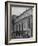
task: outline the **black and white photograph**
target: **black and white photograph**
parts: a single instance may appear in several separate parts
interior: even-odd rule
[[[36,28],[37,24],[36,26],[37,14],[37,4],[35,3],[21,2],[11,2],[7,1],[9,2],[5,2],[5,44],[13,44],[26,43],[33,43],[37,42],[37,30]]]

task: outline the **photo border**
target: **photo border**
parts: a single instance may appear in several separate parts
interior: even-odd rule
[[[30,43],[37,43],[37,3],[27,2],[20,2],[14,1],[16,2],[12,1],[6,1],[5,4],[5,19],[6,21],[6,16],[7,16],[7,34],[6,31],[6,23],[5,26],[5,44],[7,45],[18,44],[23,44],[27,43],[25,44]],[[8,3],[15,3],[26,4],[31,4],[36,5],[36,10],[35,8],[36,12],[36,41],[27,42],[23,42],[15,43],[8,43],[8,6],[7,7]],[[7,11],[6,12],[6,10],[7,10]],[[7,15],[6,15],[6,14],[7,14]]]

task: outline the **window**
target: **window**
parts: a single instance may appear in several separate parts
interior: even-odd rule
[[[23,28],[26,28],[26,23],[23,23]]]
[[[20,25],[20,31],[22,31],[22,22]]]
[[[28,19],[28,28],[30,28],[30,16]]]
[[[17,26],[17,31],[19,31],[19,23]]]
[[[16,31],[16,25],[14,25],[14,31]]]
[[[18,31],[18,25],[16,25],[16,31]]]
[[[32,21],[32,15],[28,17],[28,28],[31,28],[33,21],[32,23],[33,19]]]

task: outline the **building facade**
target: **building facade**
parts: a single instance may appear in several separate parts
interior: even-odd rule
[[[28,38],[32,37],[33,33],[32,35],[33,29],[33,19],[32,12],[32,8],[31,8],[27,10],[22,13],[21,15],[17,16],[13,16],[14,19],[12,19],[13,25],[13,29],[12,32],[13,30],[12,34],[13,38]]]

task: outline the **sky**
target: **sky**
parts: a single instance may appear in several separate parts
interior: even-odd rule
[[[30,8],[24,7],[12,7],[12,11],[11,14],[13,15],[17,15],[18,16],[25,11],[29,9]]]

